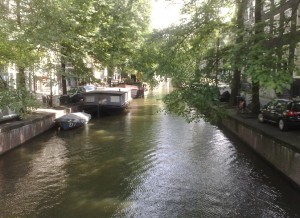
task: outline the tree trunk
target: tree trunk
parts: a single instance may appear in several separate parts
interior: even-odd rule
[[[231,92],[229,104],[232,106],[236,105],[237,103],[237,96],[241,95],[240,94],[239,91],[240,93],[241,70],[239,70],[236,66],[233,73],[233,77],[231,87]]]
[[[25,90],[26,86],[26,80],[25,69],[23,67],[19,67],[18,70],[18,83],[17,81],[18,88],[24,88]]]
[[[67,86],[65,74],[66,70],[66,65],[64,59],[62,58],[61,64],[61,68],[62,72],[63,72],[61,77],[62,81],[61,80],[62,84],[62,91],[63,95],[67,94]]]
[[[240,62],[241,62],[240,58],[240,54],[238,51],[235,55],[235,59],[232,82],[231,83],[231,92],[229,105],[233,106],[237,104],[237,97],[240,93],[241,81],[241,75]],[[247,0],[236,0],[237,10],[237,20],[236,18],[237,30],[238,34],[243,31],[244,27],[244,12],[247,4]],[[237,36],[236,43],[238,45],[243,42],[243,38],[242,34],[241,34]]]
[[[16,0],[16,18],[17,24],[20,28],[21,26],[21,11],[20,13],[21,9],[21,5],[20,7],[21,0]]]
[[[260,87],[259,82],[256,82],[252,81],[252,106],[251,110],[252,108],[252,113],[257,114],[259,113],[260,109],[259,91]]]
[[[67,86],[65,72],[66,74],[66,58],[65,58],[67,54],[66,55],[67,51],[66,53],[66,47],[63,45],[61,45],[61,70],[62,72],[61,77],[62,89],[62,93],[63,95],[67,94]]]
[[[25,68],[19,65],[18,68],[18,76],[17,87],[20,88],[26,88],[26,81]],[[20,0],[16,0],[16,19],[17,25],[20,29],[22,25],[21,20],[21,2]]]
[[[252,78],[252,113],[257,114],[259,113],[260,107],[260,101],[259,97],[260,87],[259,81],[253,80]],[[255,37],[263,31],[261,26],[260,24],[262,20],[262,13],[261,15],[262,7],[262,0],[255,0]],[[259,58],[258,56],[255,58]]]

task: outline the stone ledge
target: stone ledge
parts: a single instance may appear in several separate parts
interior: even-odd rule
[[[67,106],[56,108],[50,108],[38,109],[33,113],[29,115],[27,119],[14,121],[10,121],[0,125],[0,155],[18,146],[40,134],[54,127],[55,123],[55,119],[67,113],[78,112],[80,109],[80,105],[73,105],[68,107]]]
[[[0,133],[1,133],[5,132],[10,131],[13,129],[19,128],[26,125],[33,124],[33,123],[44,119],[50,117],[54,116],[54,114],[52,113],[34,113],[30,115],[29,118],[28,118],[24,120],[11,120],[5,123],[0,125]]]

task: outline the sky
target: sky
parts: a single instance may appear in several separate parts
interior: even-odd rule
[[[172,1],[158,0],[152,0],[153,11],[151,17],[151,25],[153,29],[162,29],[167,27],[173,24],[179,23],[180,17],[180,9],[182,5],[181,0]]]

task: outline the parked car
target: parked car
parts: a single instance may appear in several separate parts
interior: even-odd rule
[[[276,123],[281,131],[287,130],[289,127],[296,126],[300,126],[300,100],[280,99],[274,99],[266,104],[266,105],[262,107],[258,116],[258,120],[259,122],[263,122],[268,121],[266,122]]]
[[[88,92],[96,90],[96,87],[93,85],[86,85],[84,86],[79,86],[79,88],[84,89],[84,92]]]
[[[61,95],[60,98],[60,104],[63,105],[70,103],[75,103],[83,101],[84,96],[83,95],[86,91],[84,87],[73,87],[69,90],[68,90],[66,95]]]

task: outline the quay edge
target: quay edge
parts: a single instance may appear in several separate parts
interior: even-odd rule
[[[239,116],[234,113],[229,113],[227,117],[221,120],[221,126],[228,130],[235,135],[252,149],[260,156],[270,164],[289,180],[299,191],[300,189],[300,136],[295,136],[298,138],[289,137],[290,132],[282,132],[278,129],[275,129],[267,125],[270,124],[264,124],[258,123],[255,118],[250,119]]]
[[[77,112],[80,110],[80,106],[75,105],[70,107],[61,107],[53,109],[39,109],[31,115],[25,120],[8,122],[0,125],[0,156],[5,153],[21,145],[31,139],[49,130],[55,126],[55,119],[63,115],[68,113]]]

